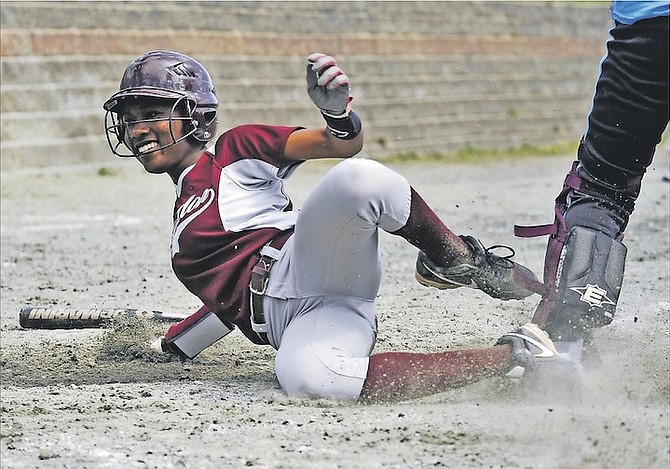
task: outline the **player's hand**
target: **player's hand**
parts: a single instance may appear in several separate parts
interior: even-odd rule
[[[348,105],[351,100],[349,80],[347,76],[337,63],[333,57],[320,53],[313,53],[308,57],[307,74],[306,73],[308,94],[317,107],[324,112],[333,116],[338,116],[346,113],[348,109]]]

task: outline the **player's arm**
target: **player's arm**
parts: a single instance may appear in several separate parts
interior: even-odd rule
[[[349,80],[346,74],[337,64],[334,58],[321,53],[313,53],[308,57],[307,72],[307,88],[309,96],[320,111],[326,123],[326,127],[321,129],[306,129],[293,132],[287,140],[284,152],[284,158],[291,161],[321,158],[345,158],[353,156],[363,148],[363,135],[361,122],[358,116],[349,106],[351,100]]]
[[[330,133],[330,129],[326,127],[323,129],[308,129],[298,130],[292,133],[289,137],[285,147],[284,158],[291,161],[321,158],[347,158],[355,155],[360,152],[363,146],[363,136],[361,131],[354,139],[348,140],[341,140],[335,137]]]

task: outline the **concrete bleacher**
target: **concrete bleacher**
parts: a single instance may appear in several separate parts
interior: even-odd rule
[[[106,144],[101,103],[115,91],[127,63],[152,48],[172,48],[194,56],[209,69],[216,83],[220,105],[219,132],[239,123],[256,122],[319,126],[324,125],[305,92],[304,79],[305,56],[316,49],[336,56],[353,81],[354,106],[364,121],[366,140],[364,154],[378,159],[404,152],[448,154],[467,147],[504,149],[513,147],[557,145],[580,138],[610,21],[606,3],[531,2],[320,2],[2,2],[0,6],[1,62],[1,170],[30,167],[108,161],[112,158]]]

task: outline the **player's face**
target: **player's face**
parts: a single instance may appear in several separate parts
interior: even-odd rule
[[[185,117],[174,114],[173,102],[166,100],[145,98],[136,100],[125,105],[121,118],[124,128],[124,139],[125,143],[148,173],[168,173],[175,181],[184,169],[196,162],[202,152],[201,147],[193,144],[189,139],[180,140],[191,127],[178,117]]]

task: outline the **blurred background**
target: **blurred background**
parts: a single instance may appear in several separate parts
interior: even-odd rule
[[[193,56],[211,72],[220,102],[219,133],[237,124],[250,122],[313,126],[324,125],[305,92],[305,58],[315,50],[335,56],[352,80],[353,106],[363,119],[367,139],[362,155],[376,159],[403,158],[448,158],[465,152],[522,150],[537,151],[576,145],[582,131],[610,22],[607,2],[407,2],[397,1],[299,2],[279,1],[257,2],[21,2],[0,2],[1,64],[1,170],[105,162],[114,158],[107,148],[101,104],[116,91],[127,63],[150,49],[173,49]]]

